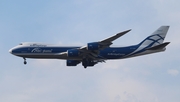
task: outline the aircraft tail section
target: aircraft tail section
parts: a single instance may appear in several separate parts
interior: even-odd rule
[[[159,45],[146,49],[147,50],[157,50],[165,48],[170,42],[167,42],[163,43]]]
[[[169,28],[169,26],[162,26],[159,28],[149,36],[145,39],[138,45],[143,46],[147,48],[156,46],[162,44],[166,36],[167,32]]]

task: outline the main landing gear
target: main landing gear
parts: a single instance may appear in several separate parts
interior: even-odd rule
[[[24,64],[26,65],[27,64],[26,59],[27,58],[23,58],[24,60]]]
[[[90,67],[91,65],[91,67],[95,65],[97,62],[95,62],[91,59],[87,59],[85,57],[82,61],[82,66],[83,64],[84,68]]]

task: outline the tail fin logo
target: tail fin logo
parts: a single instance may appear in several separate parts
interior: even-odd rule
[[[162,34],[154,34],[156,35],[152,35],[146,38],[140,45],[149,46],[147,47],[152,47],[163,43],[164,39],[165,38],[160,35]]]
[[[141,45],[151,47],[164,43],[163,42],[169,28],[169,26],[162,26],[156,30],[153,34],[149,36],[144,40],[140,43],[140,47]]]
[[[145,51],[148,47],[149,48],[162,44],[164,40],[166,35],[169,28],[169,26],[161,26],[161,27],[157,29],[154,33],[151,33],[153,34],[149,36],[140,43],[136,46],[138,46],[136,50],[129,54],[130,55]]]

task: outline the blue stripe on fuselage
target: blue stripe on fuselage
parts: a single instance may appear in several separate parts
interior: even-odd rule
[[[17,55],[19,54],[24,55],[22,54],[36,55],[41,54],[39,55],[44,54],[53,54],[58,53],[65,52],[70,49],[81,48],[79,47],[22,47],[15,49],[11,52]],[[109,47],[102,50],[101,49],[97,58],[100,59],[117,59],[122,58],[127,55],[131,53],[136,50],[139,46],[137,45],[133,45],[135,46],[121,47]]]

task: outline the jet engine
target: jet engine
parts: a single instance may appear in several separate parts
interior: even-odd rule
[[[77,60],[67,60],[66,63],[67,66],[75,66],[81,62]]]
[[[69,57],[75,57],[79,56],[79,50],[77,49],[71,49],[67,51],[68,58]]]
[[[98,50],[99,48],[99,43],[97,42],[91,42],[93,43],[88,43],[87,46],[87,50]]]

